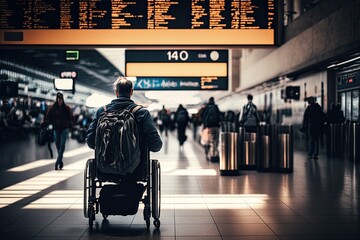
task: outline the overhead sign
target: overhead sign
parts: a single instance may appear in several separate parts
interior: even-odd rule
[[[272,46],[277,45],[278,5],[281,1],[271,0],[235,0],[229,1],[221,0],[217,1],[173,0],[155,0],[139,1],[127,0],[117,1],[101,0],[87,1],[63,0],[41,1],[37,0],[21,1],[17,4],[12,0],[0,0],[0,44],[13,45],[114,45],[141,46],[180,46]]]
[[[66,53],[66,60],[69,61],[75,61],[79,60],[79,51],[77,50],[67,50]]]
[[[135,89],[140,90],[228,90],[228,50],[125,50],[125,75],[128,77],[136,77]]]
[[[75,83],[73,79],[71,78],[55,78],[53,81],[55,90],[66,91],[71,91],[73,94],[75,91]]]
[[[77,72],[75,71],[64,71],[60,72],[60,78],[70,78],[75,79],[77,76]]]

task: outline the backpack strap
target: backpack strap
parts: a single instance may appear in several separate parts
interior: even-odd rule
[[[140,105],[136,105],[135,107],[131,108],[131,112],[135,115],[137,111],[141,109],[143,107]]]

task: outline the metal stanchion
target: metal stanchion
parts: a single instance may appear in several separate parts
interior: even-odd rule
[[[239,175],[238,164],[237,160],[238,138],[238,133],[232,132],[222,132],[220,135],[220,142],[221,146],[220,157],[220,174],[223,175]]]
[[[276,170],[280,172],[293,172],[293,164],[294,166],[293,159],[293,133],[292,126],[281,126],[279,130],[278,137],[278,161],[277,168]]]
[[[270,137],[265,135],[263,136],[262,137],[262,148],[260,153],[261,157],[261,161],[259,164],[258,172],[259,171],[269,171],[271,170],[270,157]]]
[[[235,132],[235,123],[223,121],[220,124],[220,128],[221,132]]]
[[[244,141],[245,131],[244,127],[239,127],[238,132],[238,136],[237,153],[238,153],[237,156],[238,167],[240,168],[241,165],[243,161],[243,145]]]
[[[336,123],[330,123],[328,124],[327,141],[327,152],[328,156],[333,157],[342,157],[344,154],[345,150],[343,146],[344,146],[346,137],[345,130],[346,132],[346,127],[344,124]]]
[[[356,162],[360,162],[360,141],[359,137],[360,132],[360,128],[359,124],[355,123],[352,123],[350,126],[349,131],[350,129],[349,136],[349,141],[350,145],[349,158],[350,160]]]
[[[257,169],[256,161],[257,155],[257,133],[250,132],[245,132],[244,137],[244,139],[242,147],[242,159],[241,159],[239,168],[243,170],[253,170]]]
[[[262,125],[264,126],[260,126],[259,135],[259,139],[261,140],[257,143],[259,143],[258,164],[258,171],[261,172],[271,171],[271,146],[270,129],[270,125]]]
[[[279,168],[279,161],[277,161],[278,157],[278,148],[277,146],[279,145],[278,140],[278,134],[279,126],[276,124],[274,124],[270,126],[270,131],[269,133],[270,137],[271,161],[272,170],[275,171]]]

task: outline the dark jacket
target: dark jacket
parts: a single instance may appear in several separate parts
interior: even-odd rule
[[[139,129],[140,127],[141,137],[144,141],[148,149],[153,152],[156,152],[160,150],[162,146],[162,142],[160,137],[158,133],[154,122],[148,110],[144,108],[142,108],[136,112],[135,117],[138,123]],[[96,129],[99,117],[104,110],[101,106],[97,111],[87,131],[87,135],[86,140],[88,146],[93,149],[95,148],[95,143]],[[107,111],[116,110],[122,110],[126,108],[130,107],[130,105],[135,106],[135,102],[128,97],[121,96],[113,100],[110,104],[106,105]]]
[[[201,118],[203,121],[204,126],[205,128],[212,127],[220,127],[220,123],[222,116],[221,118],[221,113],[217,105],[213,102],[208,102],[205,106],[205,107],[201,114]],[[215,108],[215,112],[217,121],[213,123],[210,123],[206,120],[208,119],[208,115],[211,114],[209,110],[209,109],[213,107]]]
[[[309,104],[305,111],[303,120],[303,124],[302,127],[307,130],[310,135],[313,136],[318,136],[322,134],[324,130],[325,115],[321,107],[318,103],[311,103],[313,104]]]
[[[67,105],[63,104],[59,107],[56,101],[48,110],[45,116],[44,121],[42,125],[50,124],[50,122],[53,126],[55,130],[60,131],[68,128],[70,129],[72,128],[74,123],[74,119],[71,108]]]
[[[183,106],[179,106],[176,112],[175,113],[175,119],[178,125],[180,125],[187,126],[187,125],[189,121],[190,120],[188,111]],[[183,123],[179,122],[179,117],[180,115],[184,115],[185,119]]]

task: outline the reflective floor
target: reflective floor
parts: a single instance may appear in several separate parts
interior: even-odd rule
[[[209,240],[256,239],[274,240],[279,239],[360,239],[359,165],[344,159],[328,159],[323,151],[318,160],[308,160],[301,142],[295,142],[294,165],[294,172],[289,174],[251,171],[240,171],[240,176],[219,176],[219,163],[211,163],[206,160],[201,146],[189,137],[183,148],[179,148],[175,135],[170,134],[168,138],[164,138],[164,148],[158,153],[153,153],[151,157],[160,160],[162,173],[161,226],[156,230],[153,224],[148,231],[142,215],[142,203],[137,214],[133,216],[109,216],[105,222],[101,214],[97,214],[93,230],[89,229],[87,220],[83,215],[83,170],[87,159],[93,156],[92,151],[70,138],[64,160],[65,164],[63,171],[54,171],[54,159],[38,158],[35,153],[46,150],[28,142],[25,148],[19,148],[20,142],[10,145],[0,153],[1,162],[0,183],[0,239],[60,239],[64,240],[77,239],[172,239],[182,240],[199,239]]]

